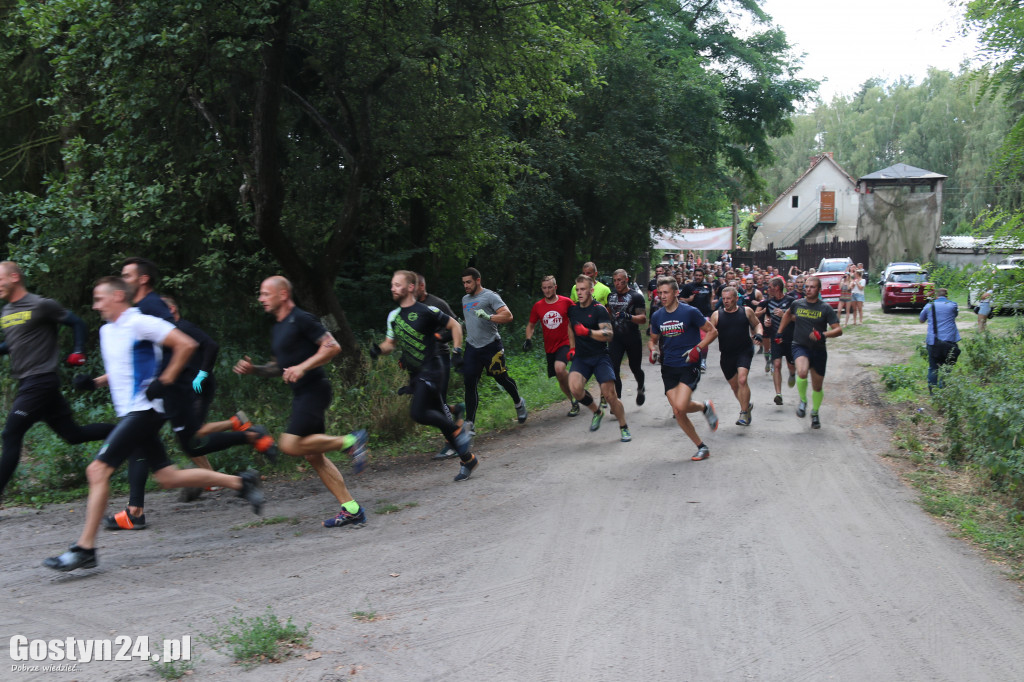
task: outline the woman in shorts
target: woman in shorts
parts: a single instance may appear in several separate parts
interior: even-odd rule
[[[851,303],[853,307],[854,319],[854,326],[859,322],[863,324],[863,310],[865,299],[865,293],[867,281],[864,277],[863,270],[857,270],[854,276],[851,293],[852,299]]]
[[[845,319],[844,326],[848,326],[850,313],[852,308],[852,284],[853,280],[851,274],[848,272],[844,274],[843,279],[840,285],[840,290],[839,307],[837,313],[841,316],[845,312]]]

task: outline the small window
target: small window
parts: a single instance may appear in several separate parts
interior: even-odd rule
[[[791,204],[792,208],[798,208],[799,206],[799,197],[795,195],[791,197]]]

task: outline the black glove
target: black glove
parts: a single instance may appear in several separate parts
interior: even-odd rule
[[[372,360],[376,360],[381,354],[380,347],[376,344],[371,344],[369,351],[370,356]]]
[[[397,393],[399,396],[404,395],[410,395],[414,393],[413,389],[411,385],[405,385],[397,390]]]
[[[167,386],[160,381],[159,378],[154,378],[147,388],[145,394],[147,399],[151,401],[157,400],[162,398],[166,395]]]
[[[533,345],[532,343],[532,339],[526,339],[523,343],[522,348],[524,352],[528,352],[532,349]]]
[[[756,343],[761,343],[764,337],[760,334],[756,334],[752,337]]]
[[[75,390],[86,391],[91,391],[96,388],[95,383],[93,378],[87,375],[81,374],[73,376],[72,383],[75,389]]]
[[[452,359],[452,366],[456,372],[462,372],[463,366],[465,361],[462,348],[457,348],[453,350]]]

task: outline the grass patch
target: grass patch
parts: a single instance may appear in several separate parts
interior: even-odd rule
[[[389,503],[385,501],[378,501],[378,506],[373,510],[375,514],[382,515],[397,513],[405,509],[417,507],[419,503],[415,502],[410,502],[399,504]]]
[[[300,523],[300,519],[295,517],[283,516],[272,516],[237,525],[232,527],[231,530],[238,530],[272,525],[283,524],[296,525]]]
[[[367,610],[365,611],[354,611],[350,614],[354,620],[362,622],[373,622],[384,619],[383,617],[373,610]]]
[[[150,661],[151,669],[162,679],[169,680],[177,680],[190,675],[194,672],[198,658],[193,660],[169,661]]]
[[[290,617],[284,623],[276,616],[269,606],[264,614],[247,618],[235,615],[225,625],[215,621],[218,629],[213,635],[201,635],[200,639],[219,652],[232,656],[245,670],[267,662],[279,662],[293,653],[295,648],[308,648],[310,623],[301,629],[293,623]]]

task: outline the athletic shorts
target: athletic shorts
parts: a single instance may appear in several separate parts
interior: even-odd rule
[[[793,347],[792,340],[784,338],[783,343],[778,343],[772,342],[771,353],[771,357],[773,361],[777,359],[784,359],[790,364],[794,364],[793,351]]]
[[[586,382],[592,375],[600,385],[607,382],[614,382],[615,378],[614,371],[609,356],[605,354],[588,357],[575,356],[572,362],[571,371],[582,375]]]
[[[827,361],[827,348],[815,349],[809,348],[794,343],[792,347],[794,360],[800,357],[807,357],[810,361],[810,368],[819,375],[823,377],[825,376]]]
[[[165,420],[164,414],[151,410],[130,412],[117,423],[102,445],[96,459],[112,467],[116,468],[129,458],[146,460],[151,471],[155,472],[172,464],[159,436],[159,432]]]
[[[332,400],[332,391],[330,383],[325,377],[294,390],[290,417],[284,432],[295,436],[302,437],[314,434],[326,433],[325,412]]]
[[[667,393],[681,384],[688,386],[692,391],[696,391],[701,376],[699,365],[680,367],[675,367],[662,365],[661,370],[665,393]]]
[[[463,368],[463,375],[467,377],[478,377],[484,371],[490,376],[495,377],[508,372],[507,368],[503,346],[500,339],[496,340],[480,348],[467,344],[465,348]]]
[[[546,353],[547,365],[547,374],[548,378],[552,378],[556,376],[555,369],[555,363],[559,361],[568,364],[568,360],[567,357],[569,349],[568,344],[560,347],[553,353]]]
[[[738,374],[738,368],[750,369],[751,364],[754,354],[754,348],[736,353],[722,354],[720,357],[720,366],[726,379],[729,380]]]

